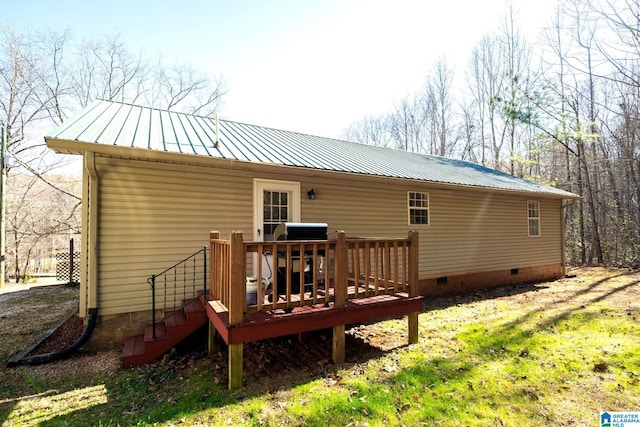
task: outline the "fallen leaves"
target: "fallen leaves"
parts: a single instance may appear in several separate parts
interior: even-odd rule
[[[600,363],[595,363],[593,368],[594,372],[598,372],[600,373],[607,372],[609,368],[609,367],[607,363],[602,362]]]

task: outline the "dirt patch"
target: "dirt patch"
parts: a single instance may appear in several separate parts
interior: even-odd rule
[[[66,359],[56,361],[43,365],[32,366],[28,365],[22,365],[12,369],[14,377],[18,377],[22,374],[28,373],[31,377],[47,380],[74,375],[90,375],[96,373],[106,373],[115,372],[121,368],[121,355],[119,350],[110,350],[96,353],[88,353],[80,351]]]
[[[59,327],[55,331],[52,335],[47,338],[30,353],[33,355],[38,355],[56,352],[68,347],[79,339],[85,329],[83,320],[76,314],[70,318]]]

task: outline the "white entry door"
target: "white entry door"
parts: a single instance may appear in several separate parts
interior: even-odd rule
[[[254,179],[254,240],[259,241],[268,241],[273,240],[273,233],[275,229],[280,223],[287,222],[300,222],[300,182]],[[263,276],[272,271],[273,267],[271,256],[262,256],[262,268]]]

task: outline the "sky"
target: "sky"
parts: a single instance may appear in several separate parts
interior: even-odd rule
[[[132,51],[141,50],[152,55],[161,53],[171,63],[188,64],[215,77],[222,77],[228,88],[220,118],[328,137],[339,138],[350,124],[366,116],[386,113],[404,96],[420,90],[430,69],[438,58],[444,55],[461,79],[472,48],[484,34],[497,31],[507,9],[506,0],[254,0],[166,1],[112,0],[108,1],[42,0],[4,1],[0,24],[9,22],[19,28],[69,30],[73,38],[98,38],[119,33]],[[522,29],[533,41],[552,13],[555,0],[511,0],[514,10],[521,21]]]

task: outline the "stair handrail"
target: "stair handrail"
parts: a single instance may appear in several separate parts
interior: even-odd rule
[[[196,256],[202,253],[203,255],[203,285],[204,297],[206,300],[208,296],[207,291],[207,281],[208,277],[207,270],[207,252],[208,248],[205,244],[205,246],[172,266],[165,269],[161,272],[157,274],[154,274],[147,278],[147,282],[151,288],[152,294],[152,338],[156,340],[156,280],[158,277],[165,276],[165,289],[166,287],[166,274],[171,271],[175,271],[177,268],[191,260],[195,262]],[[166,288],[165,290],[164,308],[166,312]],[[194,281],[195,279],[195,263],[194,265]],[[183,281],[183,287],[185,287],[185,283]],[[175,273],[174,275],[174,284],[175,282]],[[174,292],[174,299],[175,297],[175,290]],[[184,293],[186,294],[186,289]]]

